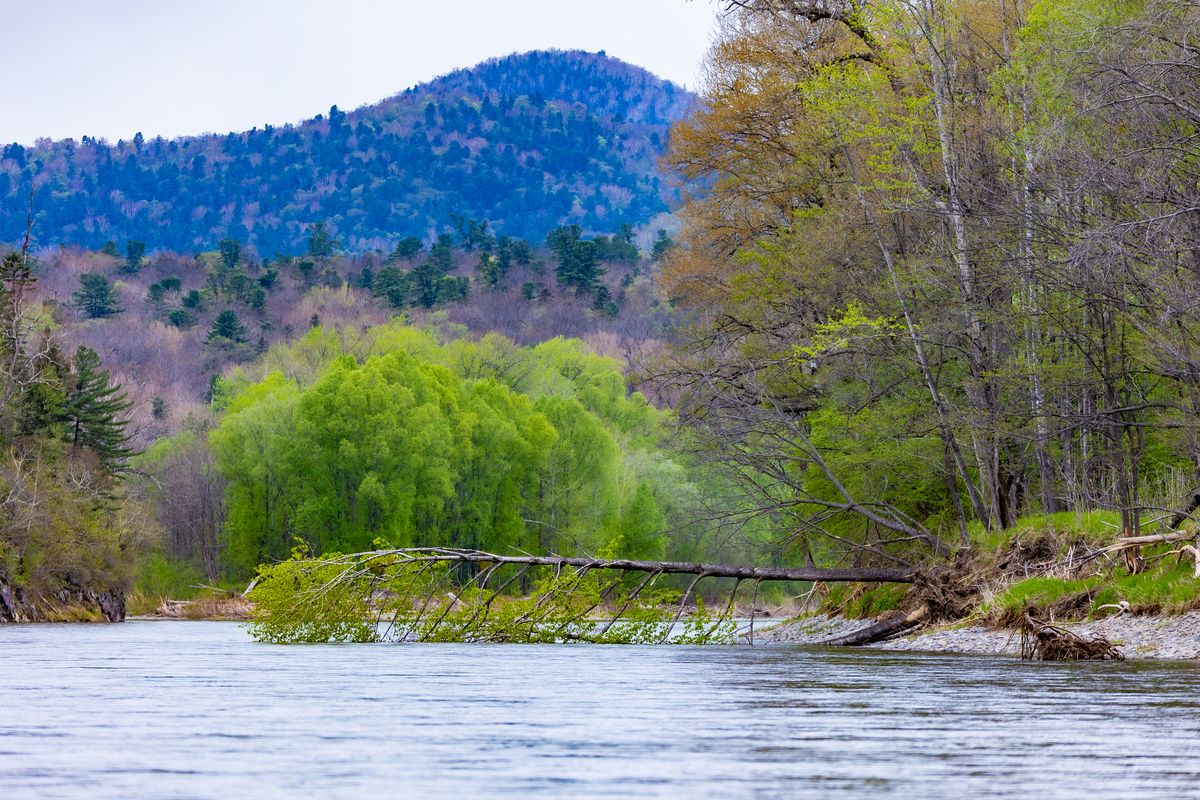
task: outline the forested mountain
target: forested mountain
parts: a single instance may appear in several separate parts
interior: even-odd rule
[[[403,235],[431,239],[451,215],[485,220],[502,233],[540,241],[550,230],[567,223],[598,232],[616,232],[624,222],[636,226],[667,210],[667,189],[655,170],[670,124],[685,115],[693,99],[687,91],[606,55],[573,51],[544,51],[506,57],[453,73],[351,113],[334,108],[303,123],[169,140],[137,137],[112,144],[91,137],[5,146],[0,154],[0,241],[17,241],[24,233],[31,184],[37,245],[74,244],[98,247],[108,240],[144,240],[151,249],[206,250],[224,237],[242,240],[267,255],[300,251],[307,225],[323,220],[352,249],[389,248]]]

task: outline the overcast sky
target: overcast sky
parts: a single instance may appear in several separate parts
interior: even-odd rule
[[[0,0],[4,69],[0,84],[0,141],[29,143],[42,136],[128,138],[140,130],[146,137],[234,131],[301,120],[326,111],[334,103],[347,110],[388,97],[414,84],[490,57],[541,48],[601,50],[693,88],[700,60],[706,51],[719,6],[707,0],[235,0]]]

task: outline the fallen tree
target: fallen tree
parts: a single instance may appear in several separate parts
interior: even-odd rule
[[[880,642],[900,635],[918,626],[929,617],[928,605],[922,604],[911,612],[896,612],[887,616],[872,624],[846,634],[828,639],[819,644],[825,646],[860,646]]]
[[[276,642],[353,641],[492,641],[515,642],[680,643],[733,642],[738,635],[732,617],[737,588],[744,582],[783,581],[847,581],[912,583],[917,572],[910,568],[753,567],[704,563],[525,555],[505,556],[475,550],[448,548],[406,548],[312,558],[302,557],[264,567],[246,593],[256,604],[250,630],[260,640]],[[729,578],[736,582],[723,611],[706,610],[696,591],[702,579]],[[656,587],[663,575],[692,575],[685,589]]]

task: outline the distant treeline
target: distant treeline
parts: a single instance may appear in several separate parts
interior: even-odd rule
[[[23,234],[31,190],[38,243],[100,246],[107,240],[135,239],[178,251],[195,250],[223,237],[245,241],[265,254],[300,252],[308,225],[323,219],[354,251],[385,246],[399,234],[429,239],[449,214],[491,219],[511,235],[538,240],[560,225],[577,224],[587,230],[614,230],[621,219],[640,226],[667,209],[667,192],[655,165],[666,143],[668,125],[682,116],[691,102],[688,93],[639,69],[604,56],[578,52],[537,52],[501,59],[433,81],[378,104],[349,113],[336,108],[300,124],[170,140],[135,137],[112,144],[89,137],[4,146],[0,152],[0,241],[16,241]]]

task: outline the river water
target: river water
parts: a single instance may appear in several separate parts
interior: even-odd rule
[[[336,797],[899,798],[1200,797],[1200,667],[1181,663],[1034,664],[1005,659],[774,647],[656,647],[516,645],[379,645],[273,646],[254,643],[236,623],[135,621],[117,625],[0,626],[0,798],[332,798]]]

